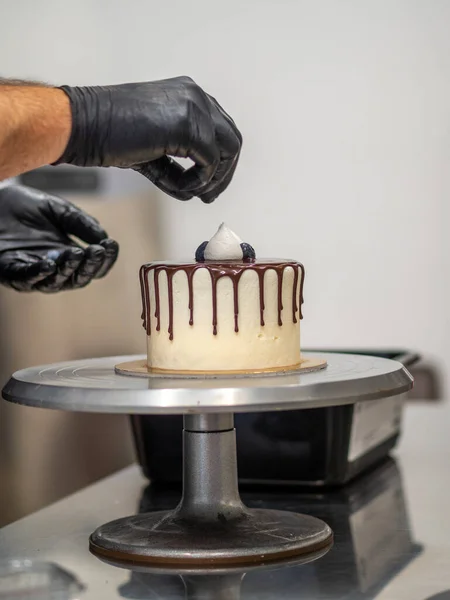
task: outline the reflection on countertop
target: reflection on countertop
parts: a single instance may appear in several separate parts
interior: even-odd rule
[[[276,509],[308,513],[323,519],[333,528],[335,535],[335,546],[324,556],[306,565],[273,568],[269,565],[263,570],[226,574],[157,574],[150,572],[132,572],[128,582],[119,589],[122,597],[132,599],[156,597],[173,599],[196,598],[258,599],[265,598],[373,598],[382,587],[421,552],[421,546],[414,543],[409,523],[399,468],[394,459],[389,459],[377,468],[345,489],[325,494],[305,494],[282,490],[268,491],[241,489],[241,496],[248,506],[256,508],[268,507]],[[141,498],[140,511],[171,509],[178,503],[180,493],[179,489],[159,489],[149,485]]]

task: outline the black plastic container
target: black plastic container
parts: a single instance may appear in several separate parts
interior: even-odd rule
[[[395,445],[400,434],[402,405],[404,398],[398,396],[366,403],[335,407],[301,410],[235,414],[239,481],[249,483],[296,485],[321,487],[343,485],[384,458]],[[132,423],[139,461],[146,476],[154,482],[165,483],[180,483],[182,475],[182,416],[146,416],[132,416]],[[370,355],[396,359],[408,367],[418,361],[418,355],[403,351],[334,351]]]

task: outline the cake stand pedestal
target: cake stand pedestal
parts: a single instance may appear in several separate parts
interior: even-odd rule
[[[79,411],[145,414],[184,414],[183,498],[175,511],[136,515],[120,519],[99,527],[90,537],[90,547],[93,553],[108,561],[134,564],[227,566],[279,561],[296,556],[320,551],[332,544],[332,531],[324,522],[313,517],[284,511],[247,509],[241,501],[238,489],[235,434],[232,413],[309,408],[348,404],[402,394],[412,388],[412,377],[400,363],[380,358],[330,353],[319,355],[329,363],[327,368],[318,372],[249,377],[244,376],[209,378],[134,377],[115,374],[115,364],[143,357],[116,357],[64,363],[26,369],[15,373],[3,390],[3,397],[12,402],[40,407]]]

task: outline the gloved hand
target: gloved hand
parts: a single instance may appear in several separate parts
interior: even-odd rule
[[[179,77],[161,81],[101,87],[62,87],[70,100],[72,112],[72,131],[67,148],[57,163],[68,163],[80,166],[113,166],[133,169],[144,175],[166,193],[181,200],[188,200],[197,195],[206,203],[212,202],[229,184],[236,168],[242,143],[242,137],[233,120],[212,97],[207,94],[188,77]],[[171,156],[189,158],[196,163],[188,169],[184,169]]]
[[[118,256],[118,243],[108,238],[106,233],[95,219],[67,201],[27,187],[11,185],[0,189],[0,282],[19,291],[29,291],[54,292],[84,287],[94,278],[104,277],[110,269]],[[90,245],[83,248],[68,236],[75,236]]]

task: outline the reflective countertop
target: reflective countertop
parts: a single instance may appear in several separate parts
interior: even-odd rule
[[[249,506],[277,508],[309,513],[325,520],[335,531],[335,545],[325,556],[305,565],[271,568],[244,573],[164,574],[133,572],[104,564],[88,552],[88,537],[100,524],[139,511],[174,507],[179,497],[179,490],[159,490],[148,486],[137,467],[131,467],[51,506],[0,530],[0,599],[12,597],[2,587],[2,561],[16,559],[55,563],[64,575],[61,580],[76,579],[84,588],[83,593],[76,592],[76,585],[72,585],[70,594],[59,591],[58,599],[113,600],[117,598],[176,600],[186,598],[228,600],[299,599],[376,598],[382,600],[450,600],[450,519],[448,515],[450,488],[450,406],[407,406],[405,411],[402,440],[393,457],[346,488],[334,492],[307,494],[293,490],[241,489],[243,499]]]

